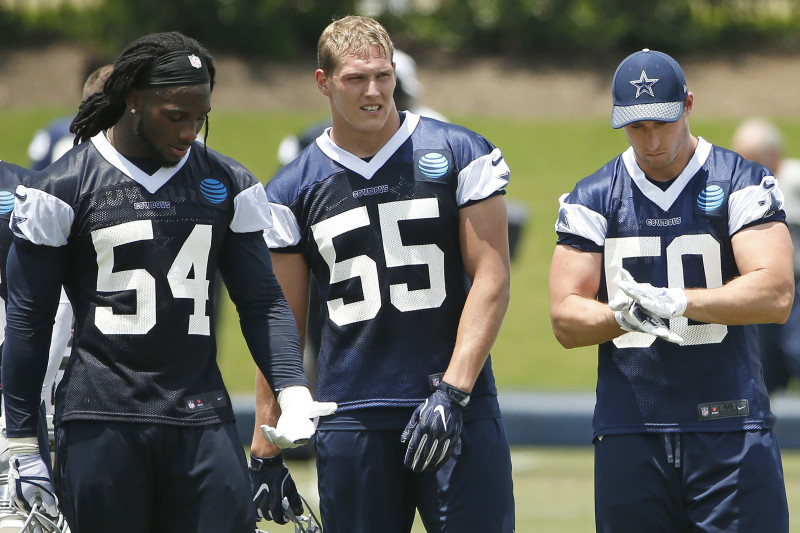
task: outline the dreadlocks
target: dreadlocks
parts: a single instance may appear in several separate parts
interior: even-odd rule
[[[120,119],[126,108],[126,99],[131,90],[136,87],[155,60],[171,52],[189,51],[199,56],[208,69],[211,89],[213,91],[215,71],[213,59],[208,51],[195,40],[177,32],[166,32],[147,35],[133,42],[125,48],[114,63],[113,70],[105,84],[102,92],[95,93],[82,102],[77,113],[70,126],[70,132],[74,134],[76,145],[111,127]],[[206,119],[205,140],[208,135],[208,123]]]

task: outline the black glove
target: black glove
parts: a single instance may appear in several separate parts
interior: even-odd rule
[[[401,442],[408,444],[404,465],[416,472],[427,470],[435,470],[452,456],[459,441],[463,425],[462,418],[463,412],[469,401],[469,393],[448,384],[442,381],[432,395],[416,409],[401,436]]]
[[[303,512],[303,504],[289,471],[280,454],[270,458],[264,458],[253,455],[250,456],[249,472],[253,497],[259,519],[273,520],[278,524],[286,524],[291,519],[284,511],[283,503],[286,499],[289,507],[295,515],[300,516]]]

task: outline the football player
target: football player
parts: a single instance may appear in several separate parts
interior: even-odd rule
[[[323,322],[315,388],[317,399],[339,403],[338,413],[321,421],[315,439],[322,522],[327,533],[361,533],[373,530],[376,522],[396,532],[409,532],[417,509],[428,531],[491,531],[507,533],[514,531],[514,508],[509,448],[499,410],[489,354],[508,306],[510,277],[506,206],[503,197],[510,173],[501,151],[481,136],[465,128],[398,109],[393,98],[397,77],[391,40],[384,27],[369,17],[350,16],[335,21],[322,32],[318,47],[317,88],[330,102],[332,125],[266,185],[274,224],[265,234],[272,252],[275,271],[294,313],[302,340],[307,322],[310,272],[318,279]],[[260,456],[266,442],[256,431],[251,452]],[[266,438],[280,445],[274,429],[260,419]],[[269,393],[269,386],[259,377],[257,392]]]
[[[644,49],[623,59],[613,76],[612,128],[623,128],[631,147],[562,196],[556,228],[558,239],[550,271],[550,312],[555,335],[565,348],[599,344],[597,399],[594,417],[596,531],[601,532],[788,531],[788,513],[780,454],[773,430],[774,419],[763,379],[754,323],[787,321],[794,296],[792,243],[784,220],[783,195],[769,169],[691,134],[688,124],[694,101],[679,63],[665,53]]]
[[[314,404],[306,385],[293,318],[273,273],[262,232],[271,225],[263,187],[245,167],[195,141],[209,114],[216,70],[211,56],[198,42],[176,32],[147,35],[131,43],[118,57],[103,90],[83,101],[71,127],[80,143],[43,172],[32,186],[18,186],[11,226],[15,235],[8,259],[8,321],[2,373],[5,395],[13,497],[17,505],[28,509],[39,500],[51,516],[56,505],[51,481],[35,443],[39,395],[45,371],[50,330],[62,284],[73,306],[76,325],[70,360],[56,394],[56,475],[65,516],[75,533],[107,531],[124,524],[129,531],[253,532],[256,519],[249,478],[229,398],[216,363],[212,298],[216,272],[220,271],[240,316],[242,329],[255,361],[274,389],[281,392],[280,442],[287,447],[306,442],[315,431],[311,418],[332,411],[336,406]],[[264,415],[276,421],[277,406]]]

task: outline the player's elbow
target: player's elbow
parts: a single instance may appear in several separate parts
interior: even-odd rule
[[[788,320],[793,306],[795,294],[795,286],[793,282],[783,287],[773,301],[772,310],[775,315],[773,321],[779,324],[785,324]]]
[[[568,349],[579,347],[583,345],[583,344],[579,342],[577,337],[564,319],[557,314],[551,312],[551,326],[557,341],[565,348]]]

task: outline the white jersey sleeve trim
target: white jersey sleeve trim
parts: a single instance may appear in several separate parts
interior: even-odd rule
[[[731,193],[729,201],[729,217],[728,221],[729,235],[732,235],[748,224],[770,216],[784,207],[784,197],[774,176],[764,176],[759,185],[752,185]]]
[[[16,197],[14,209],[11,218],[11,227],[15,234],[35,244],[56,247],[65,245],[69,237],[75,214],[71,206],[58,198],[40,190],[18,185],[15,193]]]
[[[604,246],[607,233],[608,222],[604,216],[596,212],[581,204],[573,204],[565,203],[565,200],[569,195],[565,193],[559,199],[559,215],[555,227],[555,232],[573,234],[590,240],[599,246]]]
[[[259,182],[237,194],[234,200],[234,215],[229,228],[235,233],[243,233],[259,231],[269,229],[272,225],[272,219],[268,201],[264,187]]]
[[[502,155],[500,149],[495,148],[491,153],[480,157],[469,163],[458,175],[457,196],[457,202],[460,207],[470,201],[482,200],[505,188],[509,182],[510,170]]]
[[[288,207],[281,204],[269,203],[273,223],[271,227],[264,232],[264,236],[267,243],[270,248],[282,248],[295,245],[300,242],[301,234],[299,224],[293,213]]]

